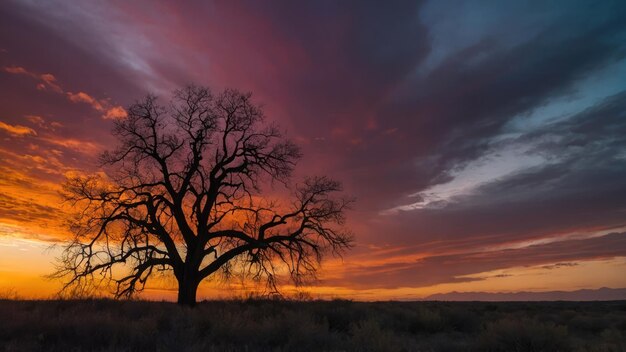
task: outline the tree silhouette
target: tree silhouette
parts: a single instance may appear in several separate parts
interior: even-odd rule
[[[74,237],[58,259],[57,270],[52,276],[67,278],[63,290],[74,294],[103,283],[113,286],[115,297],[129,297],[145,288],[146,283],[153,273],[171,270],[178,283],[178,304],[195,305],[198,285],[205,278],[220,272],[228,277],[235,273],[263,281],[275,289],[280,275],[288,276],[297,284],[313,276],[326,253],[339,254],[351,245],[351,235],[343,227],[344,213],[352,200],[339,195],[342,185],[326,177],[309,178],[292,189],[293,196],[286,202],[262,198],[262,186],[278,182],[287,185],[300,154],[299,148],[291,141],[284,138],[276,125],[266,123],[262,109],[251,102],[251,96],[232,89],[214,94],[206,87],[188,86],[175,92],[169,105],[160,105],[157,98],[151,95],[129,107],[126,118],[116,122],[113,133],[120,143],[116,150],[105,152],[101,157],[104,173],[69,177],[64,185],[64,196],[78,212],[71,225]]]

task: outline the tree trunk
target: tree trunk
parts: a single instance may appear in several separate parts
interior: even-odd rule
[[[196,295],[199,282],[194,276],[177,280],[179,285],[178,292],[178,299],[177,303],[180,305],[184,305],[192,307],[196,304]]]

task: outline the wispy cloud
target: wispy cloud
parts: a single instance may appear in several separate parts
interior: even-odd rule
[[[37,84],[36,88],[40,90],[51,90],[57,93],[63,93],[63,91],[57,83],[56,77],[49,73],[40,74],[32,72],[20,66],[7,66],[3,67],[4,71],[12,74],[25,75],[35,79],[41,82]]]
[[[6,72],[13,74],[25,75],[40,81],[36,87],[39,90],[50,90],[56,93],[65,94],[68,100],[75,103],[85,103],[91,106],[96,111],[103,113],[102,118],[107,119],[118,119],[127,117],[124,107],[113,105],[107,100],[103,99],[99,100],[84,92],[79,92],[75,93],[68,91],[67,92],[58,84],[55,76],[49,73],[39,74],[30,71],[20,66],[6,66],[2,69]]]
[[[16,136],[35,136],[37,135],[36,131],[31,128],[25,126],[17,125],[13,125],[0,121],[0,130],[1,130],[11,135]]]
[[[77,103],[81,102],[89,104],[94,110],[101,111],[104,109],[102,103],[86,93],[82,92],[75,93],[69,92],[67,94],[69,100],[73,102]]]
[[[41,140],[47,143],[65,148],[81,153],[89,155],[94,155],[103,150],[103,146],[96,144],[96,143],[85,140],[73,138],[65,138],[57,136],[51,135],[50,136],[42,137]]]

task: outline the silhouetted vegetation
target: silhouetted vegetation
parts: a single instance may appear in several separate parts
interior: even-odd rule
[[[163,302],[92,300],[74,301],[18,301],[0,300],[0,315],[3,319],[0,329],[0,345],[3,351],[284,351],[626,351],[626,301],[606,302],[517,302],[495,303],[465,302],[392,302],[312,301],[305,302],[264,300],[210,301],[198,304],[195,309]]]
[[[352,245],[352,234],[342,226],[352,199],[340,195],[342,184],[327,177],[310,177],[296,185],[290,184],[292,172],[300,156],[298,145],[284,137],[276,124],[267,123],[262,108],[251,101],[251,94],[229,89],[215,95],[209,88],[190,85],[175,92],[170,104],[163,104],[152,94],[127,108],[127,117],[116,121],[113,134],[118,141],[118,147],[100,155],[104,173],[71,175],[63,186],[65,199],[77,211],[69,226],[74,236],[58,259],[57,270],[51,277],[66,279],[62,293],[75,298],[89,293],[96,288],[111,288],[115,297],[130,297],[142,290],[154,273],[172,272],[178,283],[178,304],[195,305],[197,288],[202,280],[217,275],[227,279],[235,275],[266,282],[269,288],[276,291],[278,277],[289,277],[296,285],[314,278],[323,257],[329,254],[339,255]],[[263,193],[263,186],[282,184],[293,194],[281,202]]]

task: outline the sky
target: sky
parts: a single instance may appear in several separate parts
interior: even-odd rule
[[[124,116],[124,108],[151,91],[166,100],[173,90],[191,82],[219,90],[230,87],[252,92],[255,101],[302,147],[304,155],[294,178],[325,174],[343,182],[346,192],[358,199],[347,220],[356,238],[355,247],[342,258],[325,261],[319,281],[307,289],[315,296],[360,299],[419,299],[435,293],[543,291],[626,287],[626,20],[625,1],[314,1],[229,1],[189,2],[153,1],[5,1],[0,4],[0,292],[15,292],[24,297],[50,297],[60,284],[44,278],[68,233],[66,222],[68,211],[57,193],[65,177],[74,172],[98,172],[97,155],[116,145],[110,133],[114,120]],[[224,287],[209,282],[201,288],[201,297],[226,296]],[[166,298],[172,295],[166,279],[146,295]]]

